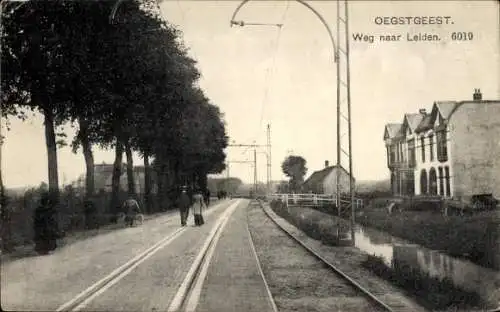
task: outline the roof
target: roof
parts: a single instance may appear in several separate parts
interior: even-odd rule
[[[405,114],[405,118],[407,121],[410,128],[412,132],[415,131],[421,122],[427,114],[425,115],[421,113],[414,113],[412,114]]]
[[[390,123],[385,125],[385,127],[389,138],[393,138],[398,136],[400,133],[402,128],[402,124],[396,123]],[[385,132],[384,135],[385,137]]]
[[[326,177],[335,169],[338,167],[335,164],[334,166],[330,166],[318,171],[316,171],[304,182],[303,186],[308,186],[323,182]],[[349,175],[348,171],[346,169],[341,166],[340,168],[347,174]]]
[[[417,127],[415,131],[418,132],[424,131],[430,129],[432,126],[432,115],[430,114],[426,114],[421,121]]]
[[[453,112],[458,103],[454,101],[438,101],[434,103],[437,108],[441,114],[444,119],[449,119],[449,118]]]
[[[438,101],[434,102],[431,113],[408,113],[404,115],[404,123],[407,123],[411,130],[417,132],[422,132],[431,129],[434,125],[434,123],[439,113],[444,120],[444,125],[448,122],[454,113],[459,109],[461,105],[470,103],[477,104],[479,103],[484,104],[500,104],[500,101],[496,100],[472,100],[470,101],[463,101],[459,102],[455,101]],[[402,124],[390,123],[385,125],[384,135],[384,139],[397,137],[402,134]]]

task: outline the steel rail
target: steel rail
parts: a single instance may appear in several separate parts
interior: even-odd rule
[[[380,299],[350,277],[341,270],[331,263],[326,259],[313,250],[303,242],[295,237],[292,233],[282,227],[264,208],[261,201],[259,201],[259,205],[266,215],[286,234],[299,244],[311,254],[322,262],[326,265],[336,273],[346,280],[357,289],[359,290],[372,301],[377,305],[386,311],[395,312],[395,310],[385,303]]]
[[[190,269],[179,288],[173,299],[170,303],[167,311],[171,312],[178,311],[191,311],[197,307],[198,299],[193,299],[193,291],[196,286],[205,267],[210,265],[214,251],[223,232],[230,218],[238,206],[241,202],[237,200],[227,207],[223,213],[219,218],[209,234],[207,239],[199,252]]]
[[[249,228],[249,223],[248,212],[247,210],[246,217],[247,220],[246,225],[246,229],[248,233],[249,242],[254,256],[257,263],[258,270],[261,277],[263,281],[269,298],[273,309],[273,312],[278,312],[278,309],[273,296],[270,290],[270,288],[264,275],[258,254],[257,254],[254,242],[251,232]],[[248,204],[250,205],[253,203],[251,202]]]
[[[186,232],[187,228],[178,228],[161,239],[154,244],[138,254],[124,264],[117,268],[100,280],[94,283],[74,297],[57,308],[56,311],[78,311],[85,308],[88,303],[108,289],[107,288],[117,282],[131,271],[153,255],[158,251],[171,243],[185,232]],[[214,204],[206,215],[210,215],[226,205],[225,201]],[[173,222],[175,218],[169,219],[165,222]],[[142,226],[146,226],[144,223]]]

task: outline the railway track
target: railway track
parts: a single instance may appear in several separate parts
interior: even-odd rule
[[[185,311],[195,311],[200,299],[201,290],[216,247],[219,240],[229,219],[239,203],[238,201],[231,205],[224,213],[213,228],[187,274],[170,304],[167,310],[168,312]]]
[[[295,237],[278,223],[258,202],[252,201],[246,213],[246,229],[248,238],[240,242],[249,246],[246,259],[257,264],[259,285],[264,285],[260,296],[253,298],[240,298],[236,300],[253,300],[270,303],[270,305],[260,305],[270,312],[295,310],[304,311],[310,310],[331,311],[403,311],[404,309],[383,301],[375,294],[371,293]],[[184,311],[208,310],[200,299],[204,284],[208,282],[207,275],[215,250],[228,222],[240,201],[238,200],[230,205],[217,219],[204,241],[187,273],[179,284],[175,294],[164,309],[170,312],[177,311]],[[92,301],[121,280],[125,276],[150,257],[158,250],[165,247],[186,231],[184,227],[173,232],[160,241],[102,279],[56,310],[59,311],[78,311],[91,309]],[[280,262],[287,256],[296,264],[288,267],[269,268],[269,261],[258,254],[259,244],[264,240],[274,240],[280,236],[276,248],[269,249],[269,256]],[[260,211],[264,227],[261,233],[256,233],[248,217],[251,210]],[[297,308],[297,300],[301,300],[305,297],[309,298],[309,306],[301,306]],[[281,276],[290,277],[292,282],[284,283],[276,282],[276,278]],[[292,249],[300,254],[295,258],[288,252]],[[287,246],[291,249],[279,250]],[[311,287],[311,283],[317,283],[315,287]],[[281,294],[276,285],[282,288]],[[308,264],[303,265],[304,258]],[[286,293],[285,301],[282,293]]]
[[[361,297],[365,297],[375,309],[369,309],[372,311],[411,311],[406,305],[400,303],[393,299],[385,300],[382,298],[387,297],[385,293],[376,293],[367,289],[361,285],[346,272],[341,270],[311,248],[303,241],[288,230],[281,226],[279,222],[265,209],[259,201],[259,207],[276,228],[289,239],[291,239],[294,245],[305,251],[308,256],[315,259],[317,263],[321,264],[323,268],[316,266],[318,272],[311,272],[307,268],[308,274],[312,274],[324,280],[334,284],[342,292],[346,291],[346,287],[350,287],[355,291],[351,293],[347,292],[348,296],[356,296],[355,292]],[[297,278],[293,277],[289,277],[290,280],[296,280],[299,278],[307,278],[302,275],[304,270],[300,270],[297,275]],[[350,307],[340,307],[337,309],[342,311],[351,310]],[[359,305],[353,308],[352,311],[363,310]],[[288,273],[293,274],[297,273],[292,268]],[[313,266],[311,259],[307,259],[306,262]],[[324,311],[332,311],[331,306]],[[272,274],[272,268],[268,273]],[[324,278],[328,273],[328,279]],[[280,289],[274,289],[279,293]],[[285,245],[286,241],[281,244]],[[255,232],[252,236],[256,236]],[[310,290],[314,293],[314,289]],[[271,280],[274,277],[270,276]],[[334,296],[336,294],[329,294]],[[299,307],[302,309],[305,307]],[[254,244],[252,240],[252,245]]]

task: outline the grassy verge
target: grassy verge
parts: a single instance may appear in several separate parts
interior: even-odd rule
[[[120,226],[116,224],[116,215],[109,212],[111,197],[111,193],[101,192],[95,195],[93,201],[95,205],[95,210],[90,214],[85,213],[83,197],[76,194],[70,189],[65,189],[61,194],[60,203],[57,208],[57,216],[59,229],[64,236],[81,233],[87,233],[84,235],[91,235],[91,233],[99,233],[98,229],[105,227],[107,229]],[[39,203],[41,189],[30,189],[23,194],[12,196],[8,199],[6,207],[9,216],[8,221],[4,222],[0,225],[0,231],[3,242],[8,242],[9,250],[2,250],[3,252],[8,253],[32,244],[34,235],[33,222],[34,212]],[[156,209],[149,214],[152,214],[167,211],[158,207],[166,208],[171,206],[166,201],[161,205],[157,204],[153,205]],[[122,203],[128,196],[124,191],[119,194],[119,203]],[[143,213],[147,215],[144,209],[143,196],[139,195],[139,205],[143,209]]]
[[[342,224],[337,223],[331,218],[325,218],[325,214],[319,213],[313,210],[306,210],[295,207],[288,209],[279,202],[277,201],[271,203],[271,207],[275,212],[277,214],[288,222],[299,228],[310,237],[320,241],[326,245],[335,246],[339,245],[337,234],[337,228],[342,227]],[[339,219],[340,223],[344,223],[343,221]]]
[[[498,212],[493,211],[480,213],[472,216],[457,216],[445,217],[438,213],[431,211],[406,211],[390,215],[383,209],[366,209],[362,215],[357,216],[357,222],[363,225],[372,227],[421,245],[430,249],[442,251],[452,256],[464,258],[482,266],[499,270],[500,268],[499,242],[500,218]]]

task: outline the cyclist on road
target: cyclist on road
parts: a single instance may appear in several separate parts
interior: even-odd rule
[[[126,222],[129,226],[133,226],[134,222],[135,218],[136,220],[137,215],[141,213],[141,210],[137,201],[131,197],[124,202],[123,206],[126,213]]]

